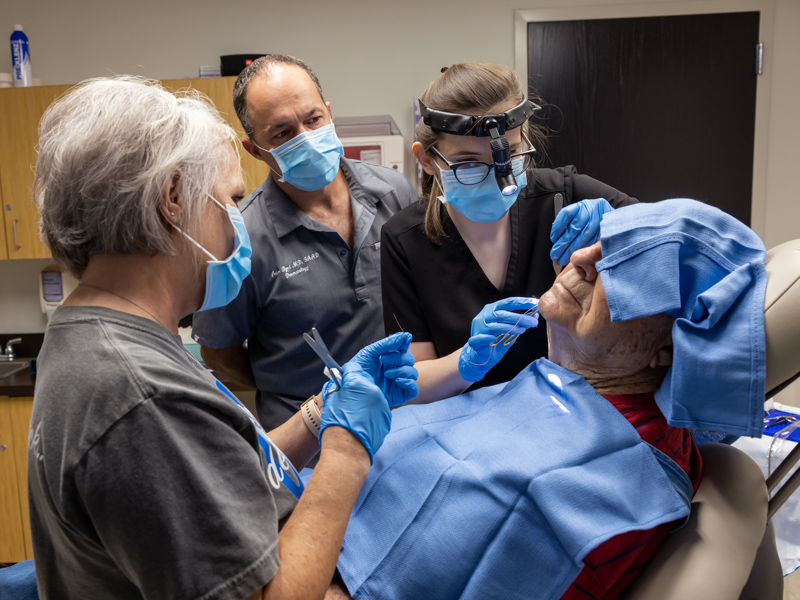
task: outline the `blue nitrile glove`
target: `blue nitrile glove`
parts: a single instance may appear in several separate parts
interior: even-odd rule
[[[538,308],[538,299],[529,297],[510,297],[494,303],[487,304],[472,321],[471,336],[461,351],[458,363],[458,369],[464,380],[471,382],[479,381],[505,354],[519,335],[527,329],[538,325],[538,312],[530,315],[519,314],[509,311],[532,309]]]
[[[550,239],[554,244],[550,253],[550,258],[559,262],[563,266],[569,263],[572,253],[581,248],[590,246],[598,240],[600,232],[600,224],[603,214],[615,210],[604,198],[584,200],[564,207],[558,214],[551,228]]]
[[[415,360],[414,355],[408,351],[412,338],[410,333],[400,332],[378,341],[364,348],[355,355],[352,360],[357,363],[370,375],[381,390],[389,403],[393,407],[406,403],[418,395],[419,391],[417,383],[418,373],[414,366]]]
[[[391,423],[391,410],[383,394],[368,374],[354,360],[344,364],[342,386],[340,390],[329,393],[324,398],[320,431],[320,444],[325,429],[330,426],[340,426],[348,430],[358,438],[368,451],[371,463],[375,452],[379,449],[389,431]]]

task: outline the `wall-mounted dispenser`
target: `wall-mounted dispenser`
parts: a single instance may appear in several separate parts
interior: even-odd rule
[[[50,265],[41,270],[39,281],[41,311],[46,314],[48,320],[57,307],[61,305],[64,301],[75,289],[78,285],[78,281],[68,273],[62,272],[61,268],[56,265]]]

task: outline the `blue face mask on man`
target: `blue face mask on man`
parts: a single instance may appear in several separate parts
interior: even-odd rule
[[[458,212],[472,221],[488,224],[497,221],[505,215],[516,201],[520,190],[528,184],[524,170],[516,179],[518,188],[513,194],[504,196],[498,186],[494,177],[485,175],[485,170],[480,167],[459,170],[459,179],[469,182],[470,178],[486,177],[481,182],[471,185],[462,183],[456,179],[454,172],[450,169],[440,170],[444,195],[437,198],[443,203],[449,204]],[[520,158],[512,161],[512,169],[516,172],[522,170],[524,160]]]
[[[255,144],[260,150],[271,153],[282,174],[278,181],[288,183],[299,189],[306,191],[315,191],[321,189],[331,183],[338,173],[340,160],[344,153],[342,145],[336,134],[333,123],[298,135],[273,150],[268,150]]]
[[[237,297],[244,279],[250,274],[252,249],[249,236],[239,209],[232,206],[224,206],[212,196],[208,194],[212,201],[226,212],[233,226],[236,239],[236,246],[233,252],[227,259],[219,260],[189,235],[173,224],[175,228],[211,258],[206,267],[206,284],[204,301],[198,311],[208,310],[225,306]]]

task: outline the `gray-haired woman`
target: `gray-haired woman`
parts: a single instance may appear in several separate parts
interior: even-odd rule
[[[233,131],[199,94],[176,97],[154,83],[132,78],[88,80],[51,106],[41,122],[34,197],[41,214],[40,230],[55,259],[81,280],[78,288],[52,317],[40,355],[29,446],[30,512],[39,589],[41,598],[322,598],[331,580],[347,520],[374,453],[388,430],[391,415],[384,394],[402,378],[416,376],[396,338],[367,349],[345,366],[340,389],[327,395],[320,412],[320,396],[310,398],[305,421],[299,414],[267,436],[247,410],[184,349],[177,334],[178,320],[195,311],[220,306],[234,298],[249,270],[250,242],[235,203],[244,193]],[[296,473],[321,447],[321,458],[305,490]],[[380,356],[401,366],[392,373],[382,372]]]

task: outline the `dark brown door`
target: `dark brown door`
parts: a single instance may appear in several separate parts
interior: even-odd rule
[[[688,196],[715,205],[749,225],[751,220],[751,207],[756,88],[755,68],[759,26],[759,12],[528,23],[528,55],[529,85],[549,104],[543,112],[547,124],[556,131],[542,166],[575,165],[579,170],[646,202]]]

